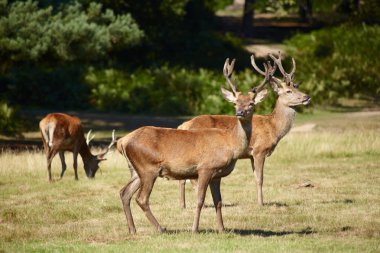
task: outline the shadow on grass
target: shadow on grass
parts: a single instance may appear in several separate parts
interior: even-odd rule
[[[269,203],[264,203],[264,206],[268,206],[281,207],[288,207],[289,205],[283,202],[267,202]]]
[[[234,207],[239,205],[236,203],[225,203],[227,204],[222,204],[222,207]],[[204,204],[204,208],[215,208],[214,204]]]
[[[333,200],[325,201],[321,201],[322,204],[351,204],[355,202],[354,200],[350,199],[341,199],[339,200]]]
[[[304,229],[299,231],[275,231],[256,229],[226,229],[225,234],[234,234],[242,236],[251,236],[249,235],[264,237],[274,237],[290,235],[307,235],[316,234],[317,232],[312,229],[313,228],[308,227]],[[189,230],[165,230],[164,234],[165,233],[168,234],[191,233],[191,231]],[[217,230],[209,229],[204,229],[197,232],[200,234],[218,234]]]
[[[256,229],[251,230],[249,229],[233,229],[228,232],[236,234],[243,236],[253,235],[263,237],[270,237],[279,236],[294,235],[292,234],[299,235],[307,235],[314,234],[317,232],[312,230],[312,228],[308,227],[304,229],[299,231],[275,231]]]

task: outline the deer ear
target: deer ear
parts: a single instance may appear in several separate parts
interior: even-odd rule
[[[236,99],[235,95],[231,92],[222,87],[221,86],[221,90],[224,98],[228,101],[232,103],[235,103],[236,101]]]
[[[264,89],[257,93],[257,94],[254,100],[254,104],[257,104],[263,101],[268,94],[268,90],[266,88]]]

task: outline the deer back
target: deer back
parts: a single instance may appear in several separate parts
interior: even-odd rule
[[[80,119],[76,117],[61,113],[51,113],[44,117],[40,122],[40,130],[44,139],[42,140],[51,145],[48,145],[56,148],[59,150],[65,150],[72,151],[75,145],[81,146],[85,144],[84,133],[83,129],[81,125]]]
[[[140,170],[140,174],[155,168],[159,168],[156,172],[160,176],[177,179],[196,177],[198,169],[205,168],[222,168],[229,163],[231,159],[237,158],[238,148],[240,146],[244,149],[247,144],[243,137],[239,140],[227,130],[219,129],[209,129],[185,130],[151,127],[143,127],[118,140],[117,147],[120,153],[124,154],[134,167],[144,168],[144,171]]]

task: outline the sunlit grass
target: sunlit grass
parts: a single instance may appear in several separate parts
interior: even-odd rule
[[[202,211],[200,224],[201,234],[195,235],[190,233],[196,199],[191,187],[187,185],[187,210],[180,210],[178,202],[178,182],[157,179],[150,201],[152,210],[161,225],[167,228],[168,233],[161,235],[156,233],[136,203],[131,203],[138,234],[130,236],[119,196],[119,190],[127,183],[130,176],[126,161],[116,152],[110,154],[107,161],[103,162],[95,180],[90,180],[85,177],[81,160],[79,164],[79,181],[74,180],[71,154],[65,154],[68,166],[64,179],[48,184],[45,160],[42,152],[4,152],[0,154],[0,251],[11,252],[39,252],[43,251],[88,252],[98,251],[115,252],[125,251],[186,252],[360,252],[378,252],[380,243],[380,163],[380,129],[373,117],[364,117],[360,122],[326,117],[312,117],[302,122],[318,122],[315,131],[304,133],[291,133],[280,142],[275,152],[267,160],[264,175],[264,208],[256,205],[256,188],[248,160],[239,161],[234,172],[222,181],[223,211],[224,221],[227,231],[224,235],[215,231],[215,215],[210,194],[207,195],[206,206]],[[58,179],[60,171],[60,162],[57,156],[53,162],[53,178]],[[304,181],[310,181],[314,187],[298,187]]]

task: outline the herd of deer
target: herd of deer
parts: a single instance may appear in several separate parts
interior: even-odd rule
[[[209,185],[216,211],[218,231],[222,232],[224,228],[221,209],[222,203],[220,188],[221,178],[230,174],[235,166],[237,159],[250,159],[256,180],[257,188],[257,200],[259,205],[263,205],[263,168],[266,157],[270,156],[279,141],[290,131],[295,115],[295,106],[309,104],[311,98],[298,90],[298,84],[294,83],[294,77],[296,66],[294,59],[292,59],[293,66],[291,72],[287,74],[282,65],[280,52],[278,58],[270,54],[269,56],[274,62],[273,67],[270,61],[264,64],[264,71],[257,67],[253,55],[251,59],[252,65],[257,72],[264,76],[262,83],[250,91],[246,95],[238,91],[236,83],[231,77],[233,72],[235,60],[231,62],[227,58],[223,70],[224,75],[232,91],[221,88],[222,94],[227,101],[233,103],[235,108],[235,116],[215,115],[204,115],[196,117],[182,124],[176,129],[147,126],[139,128],[116,141],[114,131],[112,135],[112,140],[107,149],[98,155],[91,154],[89,146],[90,139],[90,132],[85,140],[85,136],[79,118],[60,113],[49,114],[40,121],[40,129],[47,161],[48,181],[52,181],[51,170],[51,161],[58,152],[62,165],[61,179],[66,169],[64,151],[73,151],[75,179],[78,179],[77,170],[77,155],[81,155],[87,177],[93,178],[98,170],[100,162],[104,160],[111,147],[116,143],[118,151],[126,158],[131,174],[131,178],[128,184],[121,189],[120,194],[130,233],[136,232],[130,207],[131,197],[138,191],[136,200],[148,219],[159,232],[164,231],[150,210],[149,199],[154,183],[158,177],[180,180],[180,205],[185,209],[185,180],[190,179],[197,193],[197,202],[192,231],[197,233],[199,225],[200,213],[204,203],[207,188]],[[253,115],[255,105],[263,101],[268,92],[266,84],[268,82],[278,97],[275,108],[270,115]],[[283,80],[278,79],[274,75],[277,67],[283,75]]]

